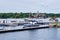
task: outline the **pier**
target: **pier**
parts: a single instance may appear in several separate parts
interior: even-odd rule
[[[23,28],[23,26],[11,27],[0,27],[0,33],[12,32],[18,31],[22,31],[29,30],[40,29],[49,28],[49,26],[47,25],[41,25],[38,27],[29,27]]]
[[[15,20],[16,19],[12,20],[9,22],[7,18],[6,21],[4,23],[0,23],[0,25],[1,27],[0,27],[0,33],[6,33],[6,32],[25,31],[25,30],[44,29],[44,28],[49,28],[51,26],[49,25],[49,21],[47,21],[46,19],[36,19],[35,17],[34,19],[21,19],[18,22],[16,22],[17,19]],[[51,24],[53,26],[52,24]],[[6,21],[7,21],[7,22]],[[5,23],[6,22],[6,23]],[[11,22],[12,22],[12,23]]]

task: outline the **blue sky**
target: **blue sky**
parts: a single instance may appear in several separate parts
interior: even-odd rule
[[[50,13],[60,13],[60,0],[0,0],[0,12],[37,12],[37,11],[42,12],[45,13],[43,12]]]

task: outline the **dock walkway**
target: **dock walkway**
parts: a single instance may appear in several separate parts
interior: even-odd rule
[[[48,28],[50,28],[48,26],[50,25],[41,25],[38,27],[31,27],[23,28],[23,26],[19,26],[9,27],[0,27],[0,33],[10,32],[19,31],[30,30],[37,29]]]

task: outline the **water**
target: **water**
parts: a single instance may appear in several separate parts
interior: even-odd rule
[[[48,29],[43,29],[31,30],[24,31],[14,32],[4,33],[0,34],[0,39],[3,40],[60,40],[60,28],[46,28]]]

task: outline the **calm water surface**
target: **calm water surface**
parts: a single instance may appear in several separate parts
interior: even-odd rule
[[[4,33],[0,34],[0,39],[3,40],[60,40],[60,29],[58,28],[46,28],[48,29],[44,29],[32,30],[22,31],[16,32]]]

